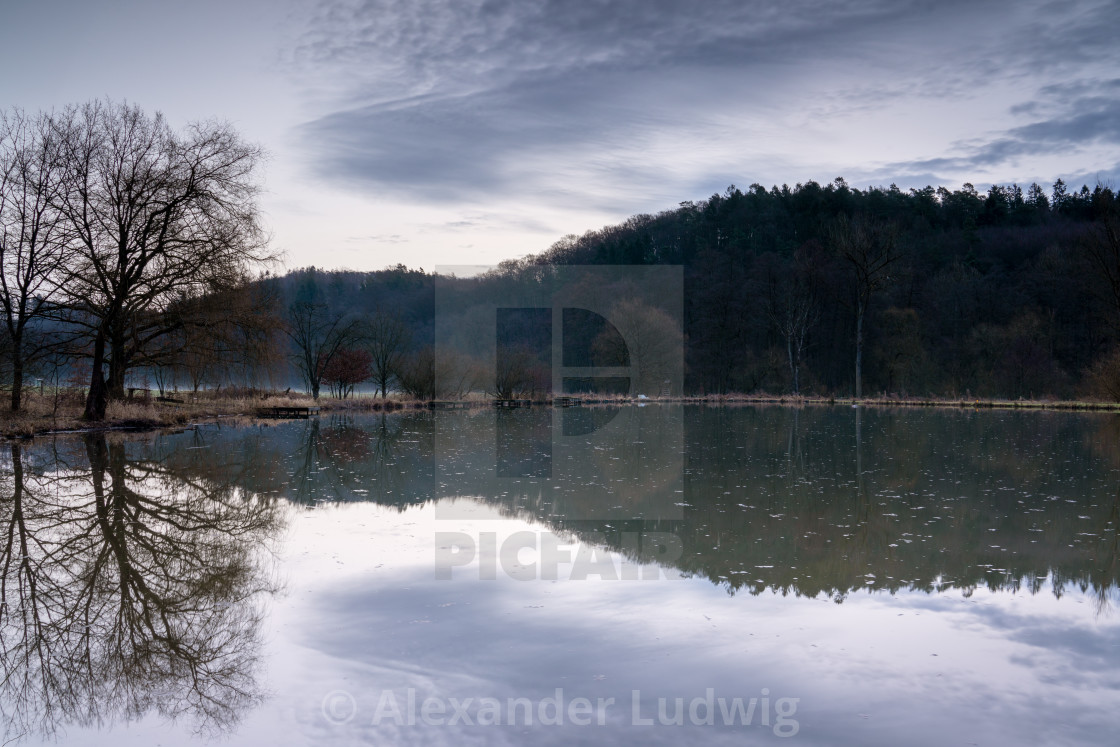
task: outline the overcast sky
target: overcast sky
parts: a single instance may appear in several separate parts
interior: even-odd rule
[[[104,97],[127,99],[180,124],[196,119],[227,119],[271,153],[265,174],[267,220],[288,265],[376,269],[399,262],[431,270],[438,264],[482,264],[542,251],[559,238],[739,186],[826,181],[842,175],[853,185],[946,186],[999,183],[1120,182],[1120,4],[1114,0],[936,0],[706,0],[360,0],[323,2],[204,0],[182,3],[43,0],[18,6],[6,0],[0,20],[0,104],[35,110]]]

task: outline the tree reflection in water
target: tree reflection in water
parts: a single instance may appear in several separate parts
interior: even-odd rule
[[[283,497],[306,506],[331,501],[370,501],[402,511],[429,503],[481,502],[501,514],[608,548],[638,562],[663,563],[666,535],[683,548],[671,565],[685,575],[706,578],[731,594],[772,592],[843,600],[856,591],[1029,590],[1092,589],[1103,611],[1115,596],[1120,569],[1120,499],[1114,474],[1120,462],[1120,418],[1063,414],[869,410],[845,408],[661,407],[625,408],[591,439],[575,428],[554,440],[552,482],[497,476],[495,446],[500,437],[525,439],[511,450],[535,448],[539,438],[534,428],[498,430],[494,411],[416,412],[326,418],[260,429],[198,431],[156,439],[153,449],[163,462],[185,469],[203,454],[249,492]],[[505,419],[534,418],[532,411],[513,411]],[[674,427],[674,417],[683,421],[684,444]]]
[[[266,546],[283,524],[281,503],[258,499],[204,469],[172,469],[158,459],[132,457],[124,440],[99,434],[85,437],[82,449],[37,449],[34,460],[13,444],[2,480],[0,619],[0,705],[7,741],[29,734],[55,735],[66,726],[105,725],[155,715],[170,720],[186,717],[197,731],[212,735],[229,730],[263,696],[256,677],[261,653],[262,598],[276,590]]]
[[[417,444],[418,433],[406,431],[400,418],[381,413],[364,418],[360,427],[353,416],[335,414],[325,419],[314,418],[301,425],[296,447],[280,460],[289,468],[289,479],[273,491],[292,501],[304,505],[366,499],[372,488],[380,495],[400,500],[402,509],[414,502],[404,494],[406,487],[427,478],[423,495],[415,499],[420,502],[430,499],[431,465],[402,464],[402,442]]]
[[[855,592],[1029,591],[1092,590],[1102,614],[1115,597],[1120,570],[1120,499],[1115,476],[1120,460],[1120,418],[1031,413],[901,412],[883,410],[693,407],[665,405],[612,412],[608,428],[552,430],[552,477],[505,478],[498,475],[497,444],[511,438],[509,453],[529,453],[543,437],[530,412],[506,413],[502,431],[494,411],[345,416],[251,428],[207,427],[135,441],[96,436],[26,447],[9,445],[0,456],[0,707],[7,737],[154,716],[189,719],[202,732],[224,732],[261,698],[257,677],[263,597],[274,589],[266,549],[294,505],[304,510],[326,501],[371,501],[398,511],[468,502],[642,562],[670,564],[683,575],[706,579],[733,595],[769,592],[844,600]],[[667,537],[679,552],[664,553]]]
[[[259,493],[272,490],[302,502],[367,500],[402,509],[432,501],[468,498],[514,517],[606,547],[635,561],[659,563],[667,533],[684,548],[673,568],[726,588],[729,594],[772,592],[843,600],[858,591],[1025,590],[1036,594],[1046,587],[1060,597],[1068,587],[1093,591],[1103,612],[1115,595],[1120,568],[1120,498],[1112,471],[1120,461],[1120,421],[1068,415],[880,411],[844,408],[627,408],[614,420],[631,419],[614,441],[602,441],[582,453],[562,440],[553,444],[553,484],[497,478],[495,466],[496,414],[487,412],[409,413],[296,425],[271,437],[272,457],[264,458],[266,447],[253,447],[256,458],[290,465],[288,483],[249,482]],[[532,448],[540,439],[530,428],[507,428],[501,436],[525,441],[510,448]],[[661,421],[682,416],[686,440],[682,476],[681,443]],[[440,467],[433,480],[435,419],[439,417]],[[624,518],[594,519],[598,505],[622,510]],[[531,418],[533,413],[505,412],[506,419]],[[680,501],[677,516],[666,519],[671,501]]]

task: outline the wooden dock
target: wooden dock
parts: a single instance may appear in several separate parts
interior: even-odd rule
[[[319,415],[320,410],[320,406],[272,406],[258,409],[258,415],[262,417],[281,418],[295,419],[296,418],[308,418]]]
[[[555,397],[552,402],[553,406],[558,407],[577,407],[583,405],[583,400],[579,398],[564,396],[559,397]]]
[[[533,405],[533,401],[529,399],[498,399],[494,400],[494,407],[505,408],[515,408],[530,407]]]
[[[431,401],[427,404],[430,409],[452,410],[467,409],[471,409],[472,403],[468,401]]]

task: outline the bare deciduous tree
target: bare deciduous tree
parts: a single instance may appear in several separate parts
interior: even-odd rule
[[[372,379],[382,398],[386,397],[387,391],[392,381],[396,377],[405,353],[410,343],[410,330],[398,314],[379,311],[365,324],[364,335],[366,339],[364,345],[371,355]]]
[[[635,374],[632,381],[633,393],[658,394],[667,383],[671,392],[680,392],[682,387],[683,339],[679,323],[663,310],[637,299],[627,299],[620,302],[613,307],[609,317],[610,321],[621,335],[629,355],[630,362]],[[610,337],[602,335],[596,341],[597,346]]]
[[[397,372],[398,384],[403,392],[418,399],[429,400],[437,398],[461,399],[472,391],[487,387],[490,370],[466,354],[450,349],[442,349],[437,357],[432,346],[424,346],[403,356]]]
[[[3,312],[8,338],[7,350],[12,376],[11,410],[20,411],[25,368],[48,350],[50,338],[38,328],[58,288],[59,272],[68,256],[70,232],[59,218],[57,207],[63,172],[59,138],[50,115],[42,113],[31,117],[19,109],[0,114],[0,308]]]
[[[792,393],[797,396],[800,392],[800,370],[808,332],[818,321],[820,317],[819,308],[807,283],[796,277],[788,281],[784,288],[778,289],[771,283],[768,311],[772,322],[786,342],[787,360],[791,375]]]
[[[1114,209],[1097,220],[1091,228],[1080,240],[1081,252],[1095,274],[1097,282],[1091,286],[1105,308],[1108,324],[1114,337],[1120,340],[1120,211]]]
[[[833,225],[830,232],[830,240],[839,257],[848,264],[852,272],[852,287],[856,317],[855,380],[854,389],[856,398],[862,397],[862,362],[864,342],[864,323],[867,310],[874,295],[890,283],[892,268],[902,255],[898,245],[898,227],[892,223],[872,220],[862,216],[858,216],[850,220],[842,214]]]
[[[398,384],[403,392],[408,395],[423,400],[431,400],[435,398],[436,378],[434,350],[430,346],[426,346],[404,356],[397,371]]]
[[[293,359],[296,366],[303,376],[313,398],[318,399],[324,370],[339,351],[355,344],[360,338],[361,331],[359,322],[340,313],[330,311],[325,304],[311,301],[299,301],[290,305],[287,322],[284,331],[295,348]]]
[[[547,390],[551,383],[548,379],[549,372],[542,364],[536,352],[531,347],[516,345],[498,346],[493,383],[493,393],[499,399],[510,399],[524,397],[532,398]]]
[[[256,173],[263,152],[245,141],[226,123],[194,123],[180,133],[173,131],[160,114],[148,115],[136,106],[111,102],[93,102],[69,109],[56,119],[66,164],[67,178],[60,205],[80,249],[65,278],[72,322],[85,326],[93,340],[91,382],[85,410],[86,419],[102,420],[109,397],[123,396],[125,373],[137,351],[167,330],[146,325],[176,302],[226,288],[240,281],[247,267],[270,259],[258,217]]]
[[[187,299],[175,304],[150,326],[161,325],[165,331],[159,344],[147,346],[133,357],[136,363],[160,372],[171,370],[185,374],[196,393],[205,384],[217,387],[227,384],[236,387],[256,388],[264,379],[272,380],[282,358],[279,354],[281,322],[277,314],[277,298],[273,288],[266,283],[252,283],[246,278],[237,286],[210,293],[203,297]]]

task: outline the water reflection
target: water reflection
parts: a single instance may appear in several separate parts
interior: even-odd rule
[[[101,434],[27,450],[11,444],[2,479],[0,568],[3,574],[0,607],[0,700],[6,740],[37,734],[49,736],[67,728],[135,721],[151,713],[169,721],[184,717],[196,731],[212,734],[229,730],[263,697],[257,679],[261,642],[261,597],[276,589],[262,546],[281,529],[281,510],[277,502],[253,498],[222,473],[198,461],[193,469],[179,469],[148,453],[144,446]]]
[[[243,428],[207,427],[130,439],[98,437],[8,448],[3,469],[3,601],[0,610],[0,661],[6,738],[87,726],[93,744],[105,724],[180,717],[205,733],[236,731],[243,741],[367,739],[456,743],[493,734],[383,732],[368,718],[385,688],[451,697],[547,697],[560,685],[575,696],[627,698],[637,688],[653,697],[693,697],[714,686],[721,694],[755,696],[763,690],[804,699],[804,738],[822,743],[902,743],[913,733],[997,741],[1010,724],[1021,742],[1048,724],[1036,703],[1044,697],[1097,719],[1074,733],[1052,724],[1049,741],[1091,741],[1115,726],[1105,704],[1115,697],[1115,618],[1107,613],[1118,582],[1120,433],[1116,417],[1068,414],[670,406],[561,412],[488,410],[340,416]],[[643,562],[670,564],[692,583],[526,582],[509,577],[434,579],[432,535],[445,530],[472,531],[487,523],[562,535]],[[264,648],[262,599],[275,589],[267,548],[293,515],[285,571],[300,593],[271,611],[275,649]],[[342,730],[322,719],[322,695],[354,687],[364,716]],[[632,731],[621,715],[603,741],[676,744],[674,730]],[[259,665],[270,649],[269,675],[280,702],[262,706]],[[1005,716],[977,718],[980,701],[998,703]],[[888,715],[892,725],[868,724],[866,713]],[[548,469],[535,456],[550,437]],[[661,553],[666,535],[676,538],[675,553]],[[740,743],[742,734],[730,731],[715,738]],[[543,739],[572,742],[569,731]]]
[[[830,597],[839,602],[857,590],[1040,590],[1045,584],[1059,597],[1067,587],[1094,591],[1103,609],[1120,573],[1120,483],[1115,462],[1120,438],[1115,417],[1041,413],[658,406],[607,411],[606,427],[566,436],[563,422],[554,423],[550,476],[504,475],[502,456],[529,452],[542,438],[541,412],[439,412],[324,419],[249,432],[226,431],[201,435],[231,462],[285,465],[285,471],[230,467],[250,492],[283,495],[300,502],[369,501],[402,509],[435,501],[441,518],[453,518],[462,498],[632,556],[642,537],[675,533],[684,547],[676,568],[711,580],[732,594],[772,589],[787,594]],[[171,458],[185,458],[174,438],[161,445]],[[519,418],[523,427],[511,427],[506,421]]]
[[[856,589],[970,589],[1039,590],[1048,576],[1058,596],[1067,585],[1093,589],[1103,601],[1117,581],[1118,501],[1116,478],[1078,438],[1087,421],[1045,414],[1031,422],[1011,414],[861,412],[807,411],[799,415],[778,411],[758,413],[751,418],[773,427],[739,428],[743,414],[705,410],[698,413],[689,443],[689,495],[708,496],[680,529],[686,548],[686,569],[723,584],[731,591],[773,589],[812,596],[825,592],[838,600]],[[844,415],[854,423],[854,441],[843,438]],[[726,434],[719,440],[704,437],[713,430]]]

